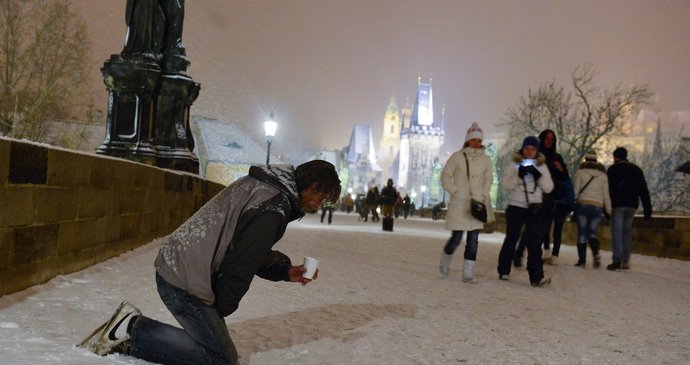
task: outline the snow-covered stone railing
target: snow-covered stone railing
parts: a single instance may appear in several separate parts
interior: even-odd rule
[[[167,235],[224,187],[219,184],[202,179],[195,175],[167,170],[121,159],[69,150],[32,142],[0,137],[0,295],[11,293],[46,281],[57,275],[77,271],[149,242],[153,238]]]

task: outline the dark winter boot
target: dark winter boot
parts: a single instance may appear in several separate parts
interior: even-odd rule
[[[592,251],[593,259],[593,267],[598,269],[601,265],[601,261],[599,253],[599,240],[593,237],[589,239],[590,245]]]
[[[584,268],[585,267],[586,259],[586,243],[579,243],[577,244],[578,256],[578,261],[575,265],[575,266]]]

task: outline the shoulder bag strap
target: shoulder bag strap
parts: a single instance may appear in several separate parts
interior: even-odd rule
[[[463,153],[466,163],[466,170],[468,182],[468,190],[470,198],[471,199],[472,199],[471,190],[471,184],[469,170],[469,163],[466,155],[463,151]]]
[[[580,189],[577,195],[579,198],[579,196],[586,188],[591,182],[595,177],[596,176],[591,176],[591,177],[587,183]]]

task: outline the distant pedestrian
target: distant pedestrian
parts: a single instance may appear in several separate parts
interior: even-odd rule
[[[353,211],[353,207],[354,203],[351,195],[349,194],[347,194],[344,198],[344,203],[346,212],[349,214]]]
[[[377,187],[373,186],[368,190],[366,198],[366,208],[367,214],[371,211],[372,217],[372,222],[378,222],[380,219],[378,214],[377,209],[379,203],[380,195]],[[365,215],[364,220],[366,223],[367,219]]]
[[[321,207],[322,211],[321,218],[321,222],[322,224],[327,213],[328,213],[328,224],[332,224],[332,215],[333,217],[334,206],[330,204],[322,204]]]
[[[389,178],[386,186],[382,188],[379,201],[381,205],[382,209],[382,214],[384,218],[389,218],[393,217],[394,206],[398,196],[397,190],[395,188],[393,184],[393,180]]]
[[[608,180],[604,166],[597,162],[597,155],[595,150],[589,150],[585,155],[585,161],[580,165],[575,177],[575,182],[574,187],[577,192],[577,205],[575,218],[577,223],[578,239],[577,247],[578,253],[578,262],[574,265],[584,268],[586,263],[586,245],[588,240],[592,252],[594,268],[600,268],[599,241],[597,235],[597,229],[605,213],[608,216],[611,212],[611,202],[608,187]]]
[[[542,286],[550,284],[550,278],[544,277],[541,244],[545,230],[543,223],[543,193],[550,193],[553,189],[553,183],[543,154],[538,153],[539,139],[533,136],[524,138],[521,150],[513,156],[513,161],[505,167],[501,181],[501,186],[508,194],[508,206],[505,213],[506,225],[506,235],[499,254],[498,267],[499,280],[508,280],[517,242],[520,238],[520,233],[523,227],[526,234],[525,239],[528,252],[527,268],[532,286]]]
[[[403,199],[400,193],[401,192],[397,192],[397,195],[394,210],[395,211],[394,215],[396,219],[401,215],[403,208]]]
[[[475,121],[467,132],[463,148],[452,155],[444,167],[441,174],[441,181],[443,188],[451,195],[447,210],[445,228],[451,231],[451,236],[445,245],[441,256],[440,271],[442,275],[448,276],[452,255],[461,242],[464,232],[467,232],[463,266],[463,282],[469,282],[473,281],[477,252],[479,231],[484,227],[484,223],[472,216],[470,208],[472,199],[482,202],[486,206],[489,223],[495,220],[491,203],[490,190],[493,180],[492,163],[482,144],[483,132]]]
[[[432,220],[437,220],[441,219],[441,212],[444,208],[445,210],[445,203],[443,202],[439,202],[432,207]]]
[[[652,214],[652,205],[646,181],[642,169],[627,160],[628,152],[624,147],[618,147],[613,151],[614,164],[608,168],[607,173],[609,184],[609,191],[613,208],[610,223],[613,253],[611,264],[607,266],[607,270],[629,269],[631,249],[631,230],[633,219],[641,200],[645,219],[650,221]]]
[[[403,214],[405,219],[407,219],[408,215],[409,213],[410,215],[411,201],[411,200],[408,194],[407,193],[403,199]]]

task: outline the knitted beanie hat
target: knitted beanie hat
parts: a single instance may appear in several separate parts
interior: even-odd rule
[[[586,161],[597,162],[597,154],[595,150],[590,149],[590,150],[587,151],[584,157]]]
[[[524,148],[526,146],[532,146],[538,150],[540,145],[540,142],[538,138],[534,136],[527,136],[523,141],[522,147],[520,148]]]
[[[478,139],[483,140],[483,133],[482,129],[478,126],[477,122],[473,122],[471,126],[467,131],[465,142],[466,142],[472,139]]]

